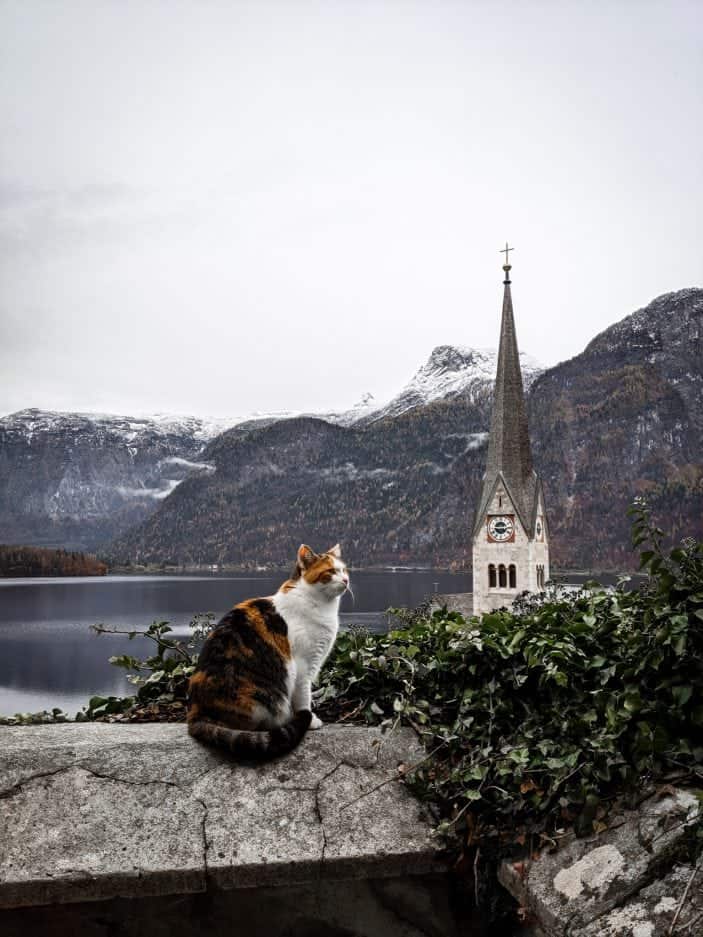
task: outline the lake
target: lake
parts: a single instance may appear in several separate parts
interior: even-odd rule
[[[111,655],[151,653],[152,642],[115,635],[96,635],[89,626],[96,623],[119,628],[145,627],[155,619],[171,621],[176,635],[186,637],[191,616],[199,612],[214,612],[218,618],[232,605],[248,597],[272,594],[285,576],[268,574],[181,576],[113,576],[90,578],[0,579],[0,715],[31,712],[58,707],[73,716],[94,695],[127,695],[133,691],[123,671],[108,664]],[[470,573],[456,574],[439,571],[352,571],[353,600],[348,594],[342,601],[341,618],[343,628],[356,623],[376,632],[387,628],[386,607],[415,607],[434,592],[447,593],[470,591]]]

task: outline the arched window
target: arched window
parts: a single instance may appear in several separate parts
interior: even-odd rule
[[[502,564],[500,564],[499,569],[499,588],[505,588],[507,584],[506,567]]]
[[[489,580],[489,588],[496,588],[496,569],[494,564],[489,564],[488,570]]]
[[[516,588],[516,567],[513,563],[509,567],[509,584],[510,588]]]

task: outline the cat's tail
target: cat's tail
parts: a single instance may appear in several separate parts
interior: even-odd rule
[[[289,722],[273,730],[263,731],[236,730],[206,718],[197,719],[187,725],[189,734],[200,741],[227,749],[235,756],[244,760],[262,761],[279,757],[292,751],[301,741],[309,728],[312,718],[311,710],[298,710]]]

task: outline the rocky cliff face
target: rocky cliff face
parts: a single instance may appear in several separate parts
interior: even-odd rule
[[[166,558],[179,562],[286,563],[301,539],[322,547],[341,539],[351,560],[361,564],[414,562],[469,565],[469,527],[483,472],[490,407],[489,376],[482,386],[470,382],[445,397],[345,429],[309,419],[286,421],[247,433],[228,432],[214,440],[201,457],[216,466],[213,475],[186,480],[142,527],[132,531],[116,545],[117,552],[142,561]],[[675,537],[703,534],[703,290],[684,290],[661,297],[602,333],[577,357],[537,376],[528,394],[535,463],[544,478],[552,538],[552,553],[555,564],[620,569],[634,566],[626,508],[635,493],[647,493],[665,529]]]
[[[201,450],[224,426],[192,418],[157,417],[139,418],[89,414],[66,414],[27,409],[0,420],[0,542],[95,549],[149,514],[189,474],[210,472],[212,468],[198,458]]]
[[[536,462],[543,474],[551,523],[554,556],[558,561],[594,568],[625,568],[632,565],[626,509],[634,494],[646,494],[664,530],[675,540],[687,535],[703,536],[703,289],[688,289],[663,295],[594,338],[582,354],[545,372],[535,381],[530,398],[530,423]]]

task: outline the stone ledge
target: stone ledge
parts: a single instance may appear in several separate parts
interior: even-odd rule
[[[301,746],[287,757],[262,766],[244,766],[190,739],[183,725],[156,724],[144,725],[66,725],[0,728],[0,843],[0,909],[111,899],[191,894],[216,889],[283,886],[324,880],[397,878],[408,875],[432,875],[445,869],[426,814],[400,783],[380,783],[394,776],[399,763],[419,760],[424,752],[409,729],[383,735],[377,729],[331,726],[309,733]]]

